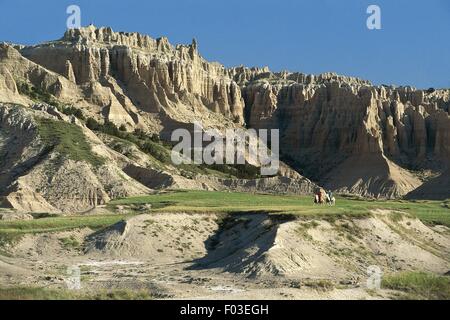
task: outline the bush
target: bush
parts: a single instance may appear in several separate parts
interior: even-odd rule
[[[85,120],[85,118],[81,110],[72,106],[67,106],[69,107],[63,107],[62,110],[63,113],[70,116],[70,115],[74,115],[77,118],[81,120]]]
[[[247,163],[245,164],[238,164],[234,165],[220,164],[204,165],[204,167],[227,174],[234,176],[240,179],[251,179],[260,178],[260,168]]]
[[[100,126],[100,124],[94,119],[90,117],[91,118],[88,118],[86,122],[86,126],[91,130],[95,130],[95,131],[99,130]]]
[[[161,162],[165,163],[169,163],[171,160],[170,155],[168,150],[161,146],[151,141],[146,141],[141,147],[142,151],[148,153]]]
[[[101,128],[101,131],[107,134],[123,138],[123,136],[115,124],[107,120]]]
[[[20,94],[25,95],[31,98],[32,100],[40,102],[44,102],[50,105],[56,106],[59,109],[61,109],[61,106],[59,102],[49,93],[39,88],[35,87],[27,82],[17,81],[17,87]]]

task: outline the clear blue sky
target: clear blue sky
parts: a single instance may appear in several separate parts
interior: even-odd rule
[[[275,71],[285,70],[318,73],[332,71],[341,74],[362,77],[378,84],[412,85],[420,88],[437,87],[450,87],[450,0],[415,1],[411,0],[227,0],[183,0],[147,1],[129,0],[117,1],[95,0],[88,1],[64,0],[0,0],[0,40],[26,44],[33,44],[62,37],[66,27],[66,7],[70,4],[78,4],[82,9],[82,25],[110,26],[116,31],[137,31],[154,37],[167,36],[172,44],[189,43],[193,37],[197,38],[201,54],[209,60],[218,61],[227,66],[243,65],[250,66],[268,66]],[[369,31],[366,27],[366,10],[369,4],[378,4],[382,11],[382,30]]]

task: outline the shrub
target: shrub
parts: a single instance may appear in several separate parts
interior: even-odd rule
[[[91,118],[88,118],[86,122],[86,126],[91,130],[95,130],[95,131],[99,130],[100,126],[100,124],[94,119],[90,117]]]
[[[50,105],[56,106],[58,109],[62,109],[60,104],[51,94],[44,90],[36,87],[27,82],[25,82],[18,80],[20,81],[16,81],[18,90],[20,94],[25,95],[31,98],[32,100],[40,102],[44,102]]]
[[[85,118],[81,110],[72,106],[67,106],[69,107],[63,107],[62,110],[63,113],[70,116],[70,115],[74,115],[76,117],[81,120],[85,120]]]

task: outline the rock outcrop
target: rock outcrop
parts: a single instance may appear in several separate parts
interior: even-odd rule
[[[58,137],[58,133],[54,133],[55,140],[49,143],[42,134],[42,130],[48,130],[39,123],[40,119],[48,119],[54,123],[62,123],[68,125],[75,120],[58,112],[54,107],[43,105],[36,105],[31,109],[18,106],[9,106],[0,104],[0,194],[2,205],[16,210],[20,212],[64,212],[71,213],[82,212],[107,202],[113,198],[149,193],[151,190],[126,175],[119,166],[120,162],[119,156],[105,146],[85,127],[81,124],[74,125],[78,130],[79,136],[75,137],[73,142],[81,143],[81,139],[85,140],[93,150],[91,154],[108,160],[97,166],[92,165],[88,160],[74,160],[66,152],[70,145],[60,148],[61,139],[68,139]]]
[[[200,121],[206,127],[221,130],[228,128],[280,129],[282,160],[301,174],[322,186],[341,192],[373,197],[397,198],[407,195],[412,196],[450,198],[450,186],[445,178],[450,166],[450,90],[417,90],[410,87],[376,86],[365,80],[328,73],[317,75],[285,72],[273,73],[267,68],[253,68],[239,67],[228,69],[218,63],[211,63],[202,58],[195,40],[189,45],[171,45],[166,38],[153,39],[138,33],[115,32],[108,28],[90,27],[68,30],[61,39],[33,46],[20,46],[0,43],[0,102],[31,106],[43,97],[80,109],[85,118],[91,117],[101,122],[109,121],[129,132],[138,129],[167,139],[174,129],[191,127],[194,121]],[[202,183],[181,177],[177,170],[167,174],[142,165],[135,170],[136,163],[121,162],[120,170],[127,168],[148,186],[190,186],[194,188],[221,189],[214,182]],[[91,193],[98,199],[109,199],[103,194],[96,194],[102,184],[100,179]],[[255,183],[252,190],[273,185],[273,179]],[[291,168],[278,172],[281,176],[302,180],[303,176],[291,177]],[[16,180],[11,172],[0,178],[10,183]],[[244,181],[229,183],[240,191]],[[442,177],[433,183],[428,177]],[[39,160],[42,155],[34,154],[32,159]],[[277,190],[292,190],[286,185]],[[34,165],[31,159],[27,164],[31,169]],[[24,144],[32,143],[23,137]],[[76,171],[77,166],[66,164]],[[20,195],[21,185],[16,188]]]
[[[405,195],[419,187],[423,182],[414,174],[427,169],[442,172],[448,167],[450,159],[450,119],[449,115],[450,97],[450,90],[418,90],[408,87],[400,87],[372,86],[369,82],[354,78],[342,77],[335,74],[324,74],[317,76],[294,73],[272,73],[265,69],[235,68],[230,73],[241,86],[246,106],[246,118],[248,126],[254,128],[280,128],[282,142],[281,149],[284,159],[307,176],[327,187],[335,190],[368,196],[397,197]],[[450,188],[444,193],[450,197]]]
[[[86,98],[103,110],[109,120],[119,124],[136,125],[139,120],[137,113],[141,111],[154,114],[164,114],[176,120],[186,121],[195,116],[208,116],[209,110],[237,123],[243,123],[243,113],[244,105],[238,85],[228,77],[226,69],[218,63],[209,63],[199,55],[197,43],[194,39],[191,45],[172,46],[166,38],[153,39],[138,33],[122,33],[114,32],[109,28],[97,28],[90,26],[86,28],[68,30],[62,39],[36,46],[23,48],[20,52],[26,58],[66,78],[84,89]]]

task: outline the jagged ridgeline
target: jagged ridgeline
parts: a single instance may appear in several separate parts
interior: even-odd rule
[[[4,43],[0,45],[0,146],[2,154],[0,188],[4,203],[23,210],[64,211],[81,211],[118,197],[150,192],[154,189],[175,188],[302,193],[312,192],[316,186],[308,178],[320,185],[340,192],[372,197],[450,198],[450,177],[448,170],[450,155],[450,90],[437,89],[419,90],[409,87],[373,86],[370,82],[329,73],[315,76],[288,72],[274,73],[265,68],[225,68],[222,64],[209,62],[200,56],[198,44],[172,46],[166,38],[155,39],[136,33],[113,32],[110,28],[90,27],[68,30],[61,39],[32,46],[23,46]],[[191,128],[194,121],[201,121],[204,128],[228,129],[242,127],[280,129],[280,151],[283,162],[277,176],[268,178],[258,177],[258,162],[243,167],[217,166],[173,166],[170,161],[169,136],[174,129]]]

